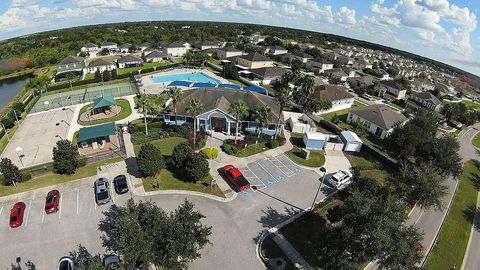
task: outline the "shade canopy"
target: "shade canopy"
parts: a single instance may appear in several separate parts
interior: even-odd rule
[[[100,97],[93,100],[93,110],[98,109],[104,107],[116,106],[115,102],[114,98],[111,96],[103,96],[105,97]]]
[[[196,82],[190,87],[201,88],[212,88],[217,87],[217,84],[210,83],[206,82]]]
[[[178,86],[191,87],[189,86],[193,83],[188,81],[175,80],[177,81],[173,81],[167,86]]]
[[[115,126],[113,122],[105,124],[89,127],[85,127],[80,129],[79,131],[79,135],[77,140],[77,144],[78,143],[101,137],[106,137],[112,135],[114,135],[116,131]]]
[[[234,84],[221,84],[217,87],[221,88],[222,87],[236,90],[240,90],[241,88],[242,87]]]
[[[254,92],[255,92],[259,93],[267,95],[265,94],[267,94],[267,90],[265,88],[258,86],[247,86],[242,89],[249,91]]]

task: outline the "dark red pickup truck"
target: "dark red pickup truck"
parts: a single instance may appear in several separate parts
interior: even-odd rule
[[[227,165],[223,167],[223,173],[234,189],[238,192],[245,190],[250,188],[251,186],[249,182],[242,174],[239,169],[235,167],[232,165]]]

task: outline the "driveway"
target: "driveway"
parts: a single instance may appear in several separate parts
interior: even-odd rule
[[[131,197],[137,200],[150,200],[166,210],[173,210],[185,199],[192,201],[198,210],[206,216],[205,223],[213,226],[211,240],[212,244],[202,250],[202,257],[192,263],[191,269],[264,269],[257,257],[256,248],[257,239],[265,229],[276,225],[310,206],[319,184],[320,173],[311,169],[301,168],[279,155],[259,160],[257,164],[267,165],[266,169],[276,177],[284,173],[285,179],[277,181],[266,188],[251,192],[246,196],[238,196],[235,200],[226,203],[198,196],[161,194],[150,196],[137,196],[131,193],[113,197],[115,202],[99,207],[94,203],[93,184],[95,177],[57,187],[62,193],[61,212],[47,216],[43,214],[43,202],[47,189],[36,191],[34,196],[27,194],[17,196],[27,204],[27,208],[24,225],[17,229],[8,229],[8,213],[13,201],[0,202],[0,236],[2,243],[16,243],[14,244],[3,244],[0,248],[0,269],[6,269],[20,255],[23,261],[31,260],[40,269],[53,269],[59,258],[65,255],[79,244],[86,246],[92,252],[103,252],[98,225],[104,211],[113,204],[122,205]],[[127,172],[124,162],[117,165],[102,169],[102,174],[111,180],[115,175]],[[318,200],[322,200],[335,191],[327,186],[324,186]],[[345,157],[343,163],[346,168],[351,167]],[[44,255],[48,247],[48,256]],[[328,172],[334,171],[327,167]]]

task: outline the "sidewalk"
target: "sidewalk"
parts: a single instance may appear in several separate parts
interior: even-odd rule
[[[281,233],[277,231],[273,234],[275,235],[273,238],[274,242],[278,245],[289,259],[290,259],[297,269],[307,270],[308,269],[313,269],[313,267],[308,264],[308,263],[291,244],[284,237]]]

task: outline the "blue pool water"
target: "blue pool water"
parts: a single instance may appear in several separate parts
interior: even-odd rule
[[[199,82],[206,83],[219,84],[220,82],[200,72],[196,72],[198,73],[185,73],[170,75],[163,75],[153,76],[152,79],[155,83],[162,83],[176,81],[184,81]]]

